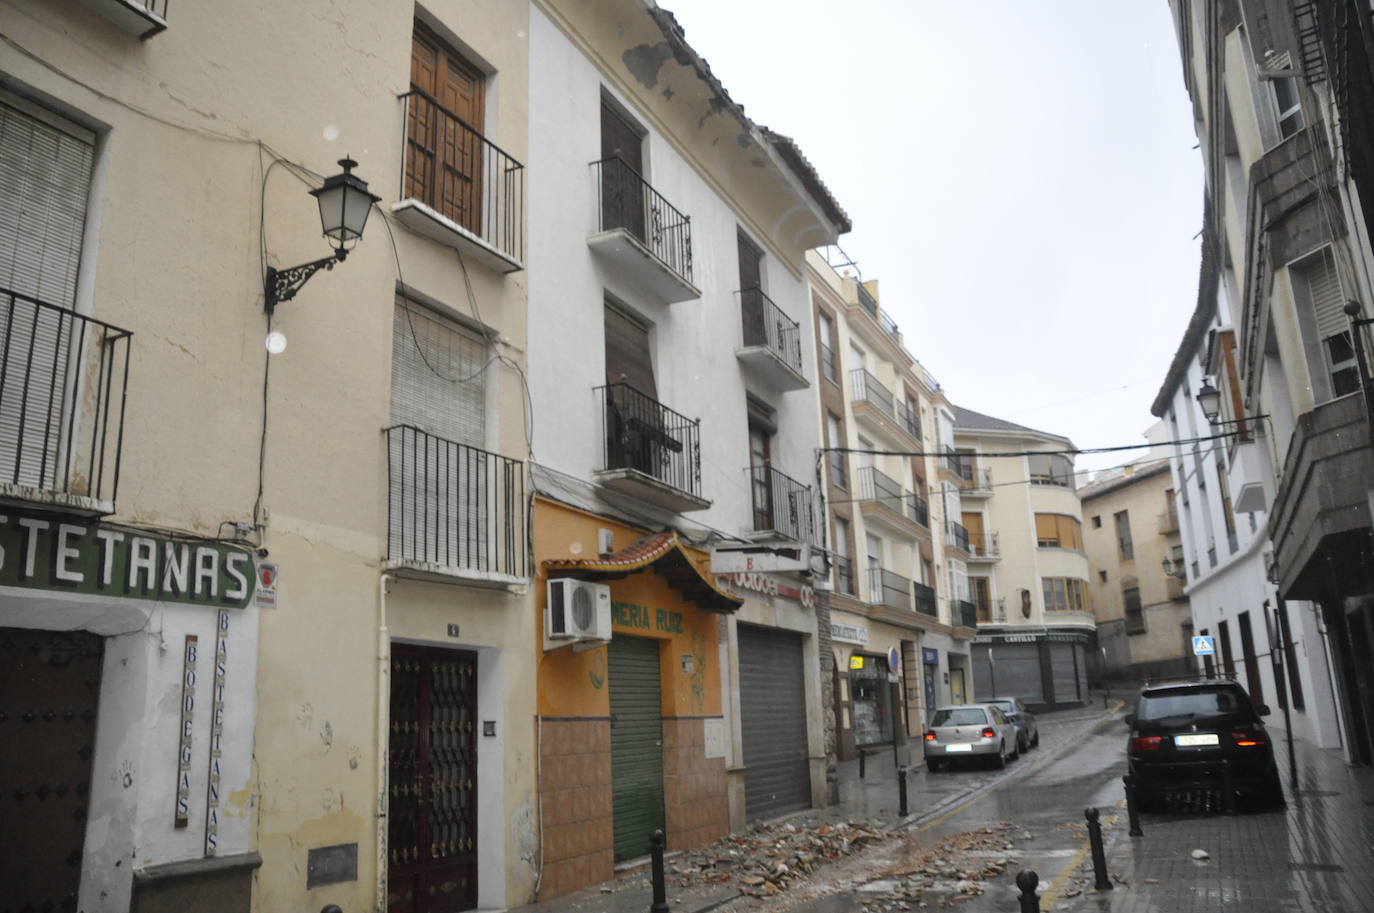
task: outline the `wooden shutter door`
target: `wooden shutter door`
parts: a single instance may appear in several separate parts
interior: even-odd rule
[[[413,41],[411,76],[412,85],[437,101],[438,107],[417,99],[411,105],[407,175],[416,198],[468,230],[481,234],[483,151],[481,133],[484,123],[484,74],[417,21]]]
[[[739,271],[739,284],[743,323],[744,345],[755,346],[768,344],[766,321],[767,317],[761,292],[761,264],[762,254],[752,242],[741,234],[737,236]]]
[[[640,133],[617,111],[603,100],[601,111],[601,198],[602,230],[624,228],[642,241],[645,237],[644,195],[642,185],[642,141]]]

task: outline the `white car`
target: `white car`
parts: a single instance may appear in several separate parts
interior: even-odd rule
[[[1007,761],[1019,757],[1018,729],[997,706],[990,704],[965,704],[943,706],[936,709],[931,721],[931,728],[924,733],[924,753],[928,768],[932,773],[944,769],[952,762],[970,760],[974,758],[991,759],[995,767],[1005,767]]]

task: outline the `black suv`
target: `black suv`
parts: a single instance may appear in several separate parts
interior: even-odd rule
[[[1140,694],[1135,713],[1125,717],[1131,731],[1128,746],[1128,764],[1142,802],[1149,806],[1166,793],[1222,788],[1228,775],[1236,796],[1250,803],[1274,807],[1285,801],[1269,737],[1260,717],[1270,712],[1268,706],[1252,703],[1246,691],[1235,681],[1224,679],[1145,685]]]

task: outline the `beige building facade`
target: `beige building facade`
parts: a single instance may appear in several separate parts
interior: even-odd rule
[[[1176,497],[1167,459],[1134,464],[1079,489],[1084,519],[1084,542],[1090,567],[1089,597],[1097,625],[1097,656],[1102,660],[1101,679],[1133,684],[1141,680],[1189,673],[1196,665],[1192,649],[1193,623],[1186,591],[1187,579]]]
[[[1088,590],[1089,567],[1083,540],[1083,512],[1074,485],[1073,461],[1065,452],[1074,448],[1069,439],[959,407],[955,412],[954,444],[964,472],[961,520],[970,537],[969,583],[979,625],[972,652],[976,693],[985,696],[1018,696],[1033,707],[1074,706],[1088,699],[1088,653],[1094,648],[1095,623]]]

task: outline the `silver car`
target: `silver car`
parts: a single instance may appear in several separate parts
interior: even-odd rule
[[[965,704],[937,707],[931,721],[931,728],[924,733],[924,753],[928,768],[932,773],[944,769],[952,762],[975,758],[991,759],[995,767],[1005,767],[1007,761],[1019,756],[1017,728],[996,705],[989,704]]]
[[[1035,715],[1030,712],[1020,698],[1014,697],[1005,698],[993,697],[986,699],[986,703],[995,704],[1018,729],[1018,737],[1017,746],[1018,752],[1025,752],[1039,745],[1038,725]]]

